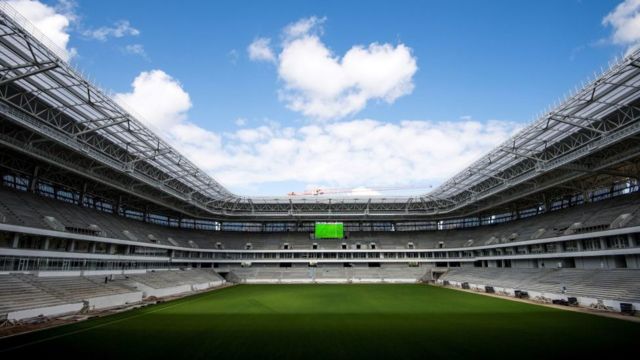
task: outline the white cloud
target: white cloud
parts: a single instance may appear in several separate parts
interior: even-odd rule
[[[174,126],[186,120],[186,113],[192,106],[189,94],[185,92],[179,82],[161,70],[154,70],[140,73],[134,80],[132,84],[133,92],[116,94],[114,98],[117,102],[136,111],[142,118],[145,123],[161,130],[169,130]]]
[[[260,194],[269,193],[268,183],[300,182],[317,187],[354,189],[345,195],[374,195],[376,190],[362,185],[390,186],[421,183],[434,184],[441,182],[496,146],[521,126],[513,122],[496,121],[480,122],[472,120],[456,121],[402,121],[396,124],[367,119],[332,123],[320,123],[294,127],[283,126],[273,121],[254,127],[244,127],[228,133],[218,133],[203,128],[189,121],[186,115],[191,106],[189,95],[174,78],[160,70],[141,73],[133,82],[131,92],[116,95],[116,100],[125,103],[142,115],[145,122],[149,124],[182,153],[233,191],[242,194],[257,188]]]
[[[140,56],[146,59],[148,58],[147,54],[142,44],[129,44],[131,45],[126,45],[124,48],[124,52],[131,54]]]
[[[59,55],[66,61],[70,60],[77,52],[75,48],[69,48],[69,28],[71,24],[77,18],[74,12],[75,3],[65,0],[61,1],[55,6],[50,6],[35,0],[10,0],[6,2],[30,22],[63,52]]]
[[[265,126],[241,129],[229,134],[220,135],[206,131],[215,141],[205,145],[202,141],[191,141],[187,144],[175,143],[186,155],[213,176],[236,190],[256,187],[264,183],[295,181],[310,184],[322,184],[326,187],[357,188],[367,183],[383,186],[422,183],[438,183],[451,176],[504,140],[519,127],[515,123],[496,121],[483,123],[475,121],[438,122],[428,121],[403,121],[396,125],[372,120],[355,120],[342,123],[309,125],[298,128]],[[370,189],[355,189],[353,193],[368,194]],[[202,128],[192,128],[198,134]]]
[[[235,49],[233,49],[229,51],[227,55],[230,62],[234,65],[236,65],[239,58],[239,54],[237,50]]]
[[[55,8],[57,12],[62,14],[69,18],[72,23],[78,20],[78,16],[76,12],[77,4],[75,0],[58,0],[56,4],[55,3]]]
[[[602,25],[613,27],[613,33],[611,37],[611,41],[616,44],[623,45],[628,47],[627,52],[628,53],[638,48],[640,41],[640,0],[626,0],[619,4],[616,8],[603,18]]]
[[[247,123],[247,119],[245,118],[238,118],[233,122],[237,125],[235,126],[241,127],[245,126]]]
[[[106,41],[109,37],[120,38],[127,36],[138,36],[140,33],[140,31],[132,26],[128,20],[119,20],[110,27],[105,26],[95,29],[89,29],[82,32],[84,36],[95,39],[101,41]]]
[[[251,43],[247,48],[247,51],[251,60],[256,61],[260,61],[275,62],[276,58],[274,53],[270,46],[270,39],[266,38],[258,38]]]
[[[373,43],[367,46],[357,45],[352,47],[342,56],[335,55],[321,40],[322,28],[325,18],[310,17],[298,21],[285,27],[281,51],[277,57],[270,49],[268,39],[260,38],[249,46],[250,57],[254,48],[254,59],[276,61],[278,74],[284,86],[279,91],[280,98],[288,108],[311,118],[323,120],[340,118],[357,113],[366,107],[367,103],[372,100],[381,100],[391,104],[399,97],[411,93],[414,87],[413,76],[418,68],[411,49],[402,43],[397,45]]]
[[[326,21],[326,17],[319,18],[314,16],[307,18],[303,18],[294,23],[288,25],[284,28],[283,33],[285,40],[288,40],[312,34],[315,35],[322,35],[323,31],[322,25]]]

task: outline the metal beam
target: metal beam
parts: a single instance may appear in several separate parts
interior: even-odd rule
[[[36,75],[56,68],[60,65],[57,64],[53,64],[53,65],[46,66],[46,67],[20,74],[20,75],[0,81],[0,86],[28,77]]]
[[[105,124],[100,126],[75,133],[74,136],[78,137],[78,136],[86,134],[100,130],[109,127],[118,125],[129,121],[128,119],[124,119],[116,122],[108,123]]]

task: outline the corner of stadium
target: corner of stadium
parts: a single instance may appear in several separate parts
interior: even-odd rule
[[[257,359],[496,358],[626,357],[637,345],[640,328],[640,186],[640,49],[629,53],[516,134],[426,194],[407,196],[317,196],[249,197],[232,193],[155,133],[64,60],[7,5],[0,2],[0,353],[6,359],[54,352],[75,358],[210,358]]]

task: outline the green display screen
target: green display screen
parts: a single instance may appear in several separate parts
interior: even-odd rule
[[[315,223],[315,239],[343,239],[343,223]]]

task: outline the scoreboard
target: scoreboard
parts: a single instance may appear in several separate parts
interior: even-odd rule
[[[337,222],[315,222],[315,239],[342,239],[344,234],[343,227],[343,223]]]

